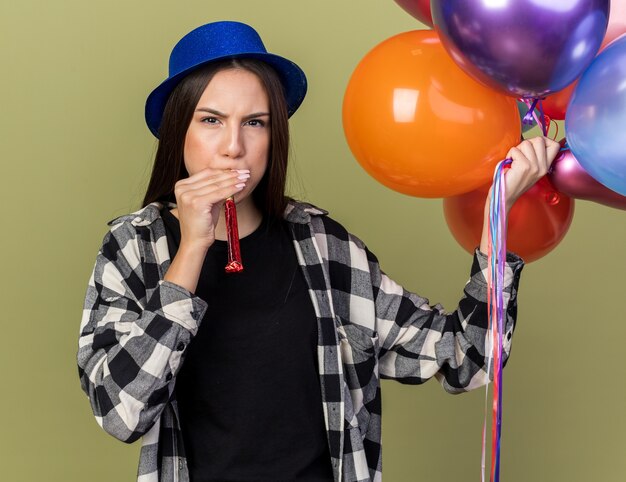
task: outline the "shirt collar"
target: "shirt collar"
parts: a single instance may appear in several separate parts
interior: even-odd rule
[[[300,224],[306,224],[310,222],[312,216],[320,216],[327,215],[328,211],[319,208],[311,204],[297,201],[289,199],[283,218],[289,222]]]

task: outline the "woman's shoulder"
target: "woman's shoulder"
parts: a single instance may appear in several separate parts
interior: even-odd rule
[[[284,219],[290,222],[300,224],[305,224],[310,223],[313,217],[324,216],[328,216],[328,211],[320,208],[310,203],[290,198],[288,198],[286,207],[284,213]]]
[[[342,226],[338,222],[331,218],[328,211],[308,202],[301,201],[289,198],[284,217],[289,222],[300,224],[310,224],[317,227],[326,226],[330,228],[339,228]]]
[[[131,266],[136,266],[142,262],[142,253],[150,259],[160,260],[165,259],[167,247],[160,240],[166,236],[163,223],[154,222],[161,219],[162,209],[176,206],[171,203],[155,201],[133,212],[119,216],[107,222],[109,229],[104,235],[100,250],[102,254],[114,261],[123,258]],[[151,232],[150,236],[142,233],[146,229]]]
[[[146,237],[139,232],[143,229],[147,229],[154,232],[154,236],[145,239],[157,239],[165,235],[164,228],[158,228],[159,224],[154,222],[158,219],[161,219],[161,210],[165,207],[171,207],[171,203],[155,201],[133,212],[119,216],[107,222],[109,228],[102,241],[102,251],[131,251],[138,256],[139,250],[138,244],[141,238]]]
[[[310,203],[300,201],[290,200],[287,209],[288,214],[285,217],[287,221],[304,223],[312,226],[315,234],[321,234],[338,241],[342,244],[347,247],[349,243],[353,244],[359,249],[366,249],[365,244],[356,236],[352,233],[339,221],[333,218],[327,210],[318,207]],[[290,208],[293,211],[289,212]]]
[[[161,211],[165,206],[169,209],[175,207],[175,204],[168,202],[163,202],[155,201],[145,206],[140,209],[130,213],[118,216],[107,222],[107,225],[114,227],[117,225],[127,222],[134,226],[145,226],[154,222],[157,218],[161,217]]]

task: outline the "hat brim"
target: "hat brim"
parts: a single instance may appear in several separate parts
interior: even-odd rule
[[[278,74],[284,88],[289,117],[296,111],[301,104],[307,92],[307,80],[305,74],[299,66],[285,58],[269,53],[251,52],[253,53],[241,53],[213,58],[204,62],[198,63],[167,79],[151,92],[147,99],[145,107],[145,117],[147,125],[154,136],[158,138],[159,130],[165,106],[170,94],[183,79],[198,68],[220,60],[240,58],[251,58],[260,60],[265,62],[274,68]]]

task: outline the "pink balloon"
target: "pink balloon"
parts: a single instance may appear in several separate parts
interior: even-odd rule
[[[408,13],[421,22],[433,28],[433,22],[431,14],[430,4],[430,0],[395,0],[396,3]]]
[[[554,161],[549,174],[550,179],[557,190],[573,198],[587,200],[595,202],[611,207],[619,209],[626,210],[626,197],[613,191],[597,181],[586,172],[576,159],[570,150],[564,150]]]
[[[606,35],[602,48],[612,41],[626,32],[626,0],[611,0],[610,7],[610,12]]]

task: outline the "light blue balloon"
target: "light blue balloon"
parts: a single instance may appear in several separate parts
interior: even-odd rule
[[[623,35],[604,49],[595,59],[583,74],[572,96],[566,112],[565,126],[569,147],[583,168],[595,179],[610,189],[622,195],[626,195],[626,35]]]

